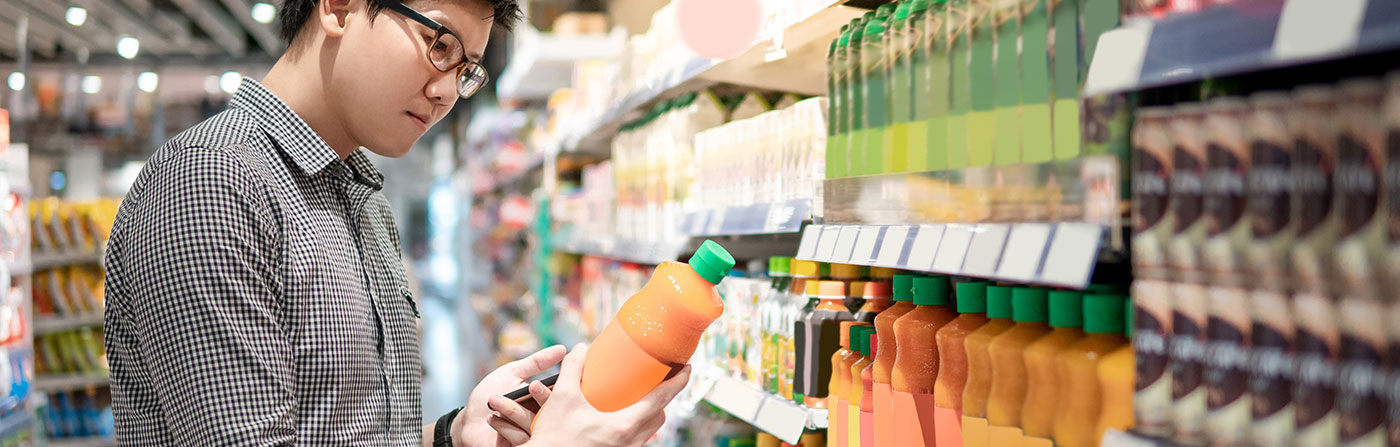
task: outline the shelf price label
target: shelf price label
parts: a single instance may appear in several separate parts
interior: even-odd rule
[[[840,226],[824,226],[821,237],[818,243],[817,252],[813,260],[825,262],[830,262],[835,252],[841,228]]]
[[[875,261],[875,265],[885,267],[895,268],[900,267],[899,262],[904,250],[911,227],[907,226],[896,226],[886,228],[879,244],[880,248]]]
[[[804,232],[800,240],[798,252],[795,258],[805,260],[813,260],[816,253],[819,239],[823,229],[823,225],[809,225]]]
[[[838,234],[837,243],[829,262],[848,263],[852,261],[854,247],[859,236],[860,226],[843,226]]]
[[[940,251],[942,242],[945,238],[947,226],[943,225],[920,225],[910,248],[906,265],[910,269],[927,271],[931,269],[935,259],[935,255]]]
[[[996,276],[1000,278],[1023,283],[1032,281],[1039,271],[1052,231],[1052,226],[1048,224],[1030,223],[1026,224],[1014,224],[1008,237],[1005,249]]]
[[[884,227],[874,226],[861,226],[859,234],[849,263],[867,265],[873,262],[876,254],[875,249],[881,232]]]
[[[960,274],[970,244],[973,236],[972,227],[967,225],[948,225],[943,238],[939,246],[937,255],[929,271],[947,274]]]
[[[968,275],[982,277],[991,277],[996,271],[998,263],[1003,257],[1003,252],[1011,226],[1004,224],[983,224],[972,228],[973,233],[961,271]]]
[[[1087,285],[1098,255],[1104,229],[1102,225],[1087,223],[1060,223],[1056,228],[1045,259],[1038,283],[1078,288],[1083,288]]]
[[[1367,4],[1367,0],[1289,0],[1283,7],[1274,40],[1273,57],[1279,61],[1311,59],[1349,52],[1355,48],[1359,38]]]

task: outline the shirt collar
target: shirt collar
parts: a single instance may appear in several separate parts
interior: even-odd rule
[[[306,174],[314,176],[329,166],[343,162],[327,142],[277,96],[251,77],[244,77],[238,90],[230,100],[229,107],[240,109],[250,114],[276,142],[276,146]],[[376,189],[382,188],[383,176],[369,161],[361,149],[356,149],[343,161],[356,180]]]

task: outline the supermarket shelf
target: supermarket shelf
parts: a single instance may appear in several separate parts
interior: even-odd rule
[[[810,225],[804,230],[796,258],[800,259],[902,269],[1081,289],[1087,287],[1098,259],[1106,226],[1090,223],[988,223],[978,224],[862,225]]]
[[[22,409],[13,413],[0,418],[0,439],[7,438],[21,431],[29,428],[33,423],[33,419],[28,410]]]
[[[34,332],[37,334],[42,334],[65,331],[85,327],[102,325],[105,317],[99,313],[96,314],[88,314],[57,316],[45,315],[36,315],[34,321]]]
[[[85,264],[101,264],[106,245],[105,242],[99,245],[99,249],[93,252],[73,251],[46,253],[36,252],[32,253],[30,266],[32,271],[35,271],[67,266]]]
[[[114,437],[105,437],[98,436],[94,437],[68,438],[53,439],[47,441],[47,447],[114,447],[119,445]]]
[[[545,99],[556,89],[569,87],[572,81],[575,65],[578,61],[613,59],[623,50],[623,39],[619,36],[591,34],[563,35],[541,32],[530,26],[526,26],[512,34],[516,44],[512,47],[514,55],[498,83],[498,92],[502,98],[531,99]]]
[[[1101,36],[1085,85],[1085,96],[1143,89],[1210,78],[1265,70],[1400,48],[1400,3],[1392,0],[1238,0],[1226,4],[1212,6],[1198,12],[1168,17],[1162,20],[1130,22]]]
[[[797,444],[804,429],[818,430],[827,428],[827,409],[810,409],[769,393],[740,380],[720,374],[704,396],[704,400],[742,420],[758,429],[766,432],[790,444]]]
[[[566,237],[557,234],[554,239],[554,249],[558,251],[607,258],[620,261],[654,265],[667,261],[674,261],[679,259],[686,249],[686,241],[680,241],[671,243],[649,242],[625,240],[604,236],[578,237]]]
[[[77,374],[48,374],[38,375],[34,381],[34,389],[39,392],[46,392],[63,391],[104,386],[110,384],[110,378],[105,374],[81,373]]]
[[[606,152],[607,144],[623,122],[637,116],[657,102],[719,82],[749,87],[814,95],[825,94],[825,79],[815,67],[824,67],[826,46],[838,35],[841,25],[863,14],[865,10],[841,5],[845,0],[798,0],[778,16],[769,17],[779,32],[768,33],[741,55],[728,59],[710,59],[696,56],[648,88],[643,88],[619,101],[593,122],[585,122],[565,139],[564,147],[571,151]],[[773,51],[772,44],[775,37],[783,43],[782,51]],[[793,73],[808,73],[812,76],[794,76]]]
[[[811,199],[796,199],[778,203],[728,207],[697,212],[686,214],[682,224],[682,231],[695,236],[791,233],[799,231],[804,221],[809,220],[811,216],[812,203]]]

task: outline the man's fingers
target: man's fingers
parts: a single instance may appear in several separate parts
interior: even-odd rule
[[[562,362],[560,376],[555,385],[555,390],[577,390],[579,387],[583,365],[587,350],[587,346],[581,343],[575,346],[572,351],[565,356]]]
[[[530,435],[520,428],[508,421],[499,417],[493,415],[488,417],[487,423],[491,428],[497,432],[500,437],[510,444],[516,446],[522,445],[529,441]]]
[[[534,413],[527,410],[519,404],[501,396],[491,396],[489,401],[490,407],[500,414],[501,417],[519,427],[530,427],[534,417]],[[528,428],[525,430],[528,436]]]
[[[519,378],[522,379],[528,378],[549,369],[560,362],[564,357],[567,351],[562,345],[554,345],[536,352],[525,358],[508,363],[505,367]]]
[[[542,406],[547,402],[552,392],[549,388],[545,386],[540,381],[534,381],[529,384],[529,390],[530,394],[539,405]]]
[[[692,366],[686,365],[674,376],[660,384],[637,403],[623,410],[645,414],[662,411],[670,401],[674,399],[685,387],[689,382]]]

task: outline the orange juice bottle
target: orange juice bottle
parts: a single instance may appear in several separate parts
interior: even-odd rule
[[[873,323],[878,314],[889,308],[893,305],[891,286],[891,282],[880,282],[873,281],[869,282],[863,282],[864,286],[860,293],[863,295],[864,303],[860,309],[854,315],[855,320]]]
[[[628,407],[639,400],[667,377],[682,368],[692,355],[703,332],[723,311],[723,302],[714,289],[736,263],[731,255],[715,242],[706,240],[687,264],[669,261],[659,265],[646,285],[623,304],[614,318],[593,343],[587,353],[580,386],[585,399],[597,409],[604,412],[612,412]]]
[[[900,274],[893,277],[893,293],[895,304],[876,316],[874,324],[876,332],[882,335],[874,366],[873,401],[876,409],[877,435],[877,443],[883,447],[892,442],[893,420],[891,416],[893,411],[891,379],[897,348],[897,338],[894,331],[895,322],[906,313],[914,309],[912,287],[915,276]]]
[[[1022,407],[1021,427],[1023,432],[1022,447],[1053,447],[1054,418],[1060,407],[1060,385],[1056,360],[1059,353],[1073,343],[1084,337],[1082,311],[1082,294],[1077,291],[1052,291],[1048,293],[1050,333],[1038,339],[1025,348],[1024,357],[1028,379],[1026,399]]]
[[[961,313],[936,333],[939,368],[932,397],[934,406],[932,427],[920,426],[925,440],[929,439],[929,428],[933,429],[935,442],[929,442],[924,445],[961,445],[960,417],[964,390],[968,374],[968,368],[965,345],[966,337],[989,321],[985,314],[988,306],[987,299],[988,285],[984,282],[963,282],[956,285],[957,310]],[[928,397],[915,395],[915,403],[923,419]]]
[[[806,363],[806,382],[810,385],[804,394],[806,406],[813,408],[825,408],[828,389],[832,374],[830,360],[839,348],[840,330],[840,321],[853,321],[852,315],[843,302],[847,295],[845,289],[846,284],[838,281],[809,282],[809,290],[811,285],[816,284],[813,296],[819,300],[818,305],[808,317],[807,324],[808,335],[804,357],[811,360]]]
[[[949,425],[948,436],[952,436],[952,427],[957,427],[960,438],[953,445],[985,446],[987,438],[986,404],[990,394],[991,376],[991,362],[988,348],[991,340],[1015,324],[1013,320],[1012,292],[1013,288],[1009,286],[988,286],[987,296],[989,321],[967,336],[964,341],[969,372],[962,397],[962,408],[958,423]],[[944,424],[939,419],[939,444],[943,445]]]
[[[843,282],[848,290],[853,289],[852,283],[859,281],[865,276],[864,267],[855,265],[834,263],[830,264],[829,275],[831,280]],[[864,303],[863,295],[854,293],[846,296],[843,301],[850,313],[855,313]]]
[[[1013,446],[1019,444],[1022,438],[1021,417],[1028,387],[1028,374],[1024,358],[1025,350],[1029,345],[1051,332],[1048,322],[1048,290],[1042,288],[1020,287],[1013,290],[1013,318],[1015,325],[992,339],[988,348],[992,366],[991,371],[992,379],[987,406],[988,436],[990,446]]]
[[[1130,342],[1115,349],[1102,357],[1098,365],[1098,377],[1103,400],[1097,428],[1098,439],[1102,439],[1104,433],[1110,429],[1125,431],[1133,427],[1135,423],[1133,400],[1136,391],[1135,380],[1136,367],[1133,349]],[[1123,300],[1125,304],[1125,313],[1124,336],[1131,341],[1133,325],[1133,311],[1131,300]]]
[[[1100,294],[1086,296],[1083,301],[1086,336],[1068,347],[1060,353],[1057,359],[1059,371],[1061,397],[1054,425],[1054,441],[1058,447],[1090,447],[1099,445],[1101,434],[1097,431],[1102,404],[1098,374],[1098,364],[1102,356],[1125,345],[1123,295]]]
[[[869,371],[874,360],[870,350],[870,335],[875,332],[875,328],[871,326],[857,326],[852,328],[851,337],[851,343],[860,355],[850,368],[851,380],[847,396],[847,440],[849,447],[859,447],[861,443],[860,435],[861,431],[860,419],[861,403],[866,393],[864,384],[867,379],[861,375],[866,371]]]
[[[860,354],[852,343],[851,333],[855,327],[868,327],[869,323],[854,321],[840,322],[840,349],[832,356],[832,377],[830,382],[827,407],[829,411],[830,422],[828,432],[829,446],[847,446],[847,397],[849,393],[847,388],[852,382],[850,369],[853,363],[859,358]]]
[[[874,434],[876,429],[874,415],[873,388],[874,364],[870,364],[861,371],[860,376],[863,387],[861,399],[859,403],[860,433],[860,447],[874,447]],[[877,357],[878,351],[878,334],[867,330],[865,335],[869,337],[867,342],[863,345],[871,357]]]
[[[924,446],[933,444],[934,437],[925,438],[924,433],[933,434],[931,412],[919,413],[914,395],[932,396],[939,369],[936,333],[958,315],[948,304],[949,281],[945,276],[915,278],[913,282],[915,308],[898,319],[894,326],[894,334],[897,339],[895,361],[892,373],[892,394],[891,423],[887,424],[890,431],[882,435],[877,433],[878,441],[888,440],[892,446]]]

